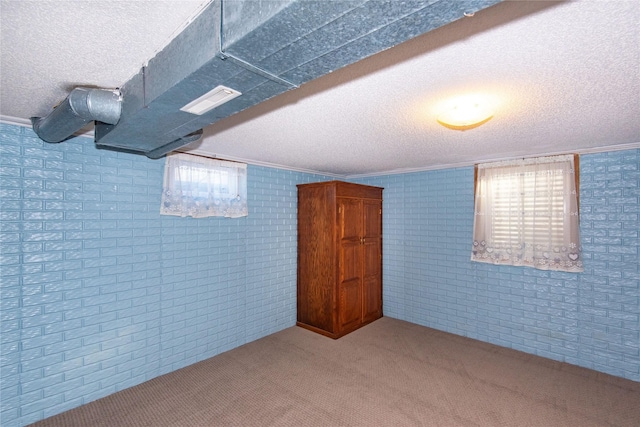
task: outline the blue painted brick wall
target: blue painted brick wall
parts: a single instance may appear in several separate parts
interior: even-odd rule
[[[0,375],[0,425],[21,426],[129,387],[295,324],[296,226],[296,184],[325,180],[329,177],[249,165],[250,216],[242,219],[190,219],[158,215],[164,162],[127,154],[96,150],[91,139],[78,138],[59,144],[44,144],[27,128],[0,124]],[[384,187],[384,309],[386,315],[640,381],[639,326],[640,150],[581,156],[582,231],[587,271],[578,275],[470,263],[468,253],[473,211],[472,168],[466,168],[359,179],[364,183]]]
[[[358,182],[384,187],[384,313],[389,316],[557,360],[640,381],[640,260],[640,150],[581,155],[580,183],[581,229],[586,272],[577,274],[475,263],[469,260],[473,218],[473,167],[362,179]]]
[[[0,175],[1,223],[0,279],[1,357],[0,424],[4,427],[24,425],[77,406],[201,360],[295,324],[296,309],[297,183],[323,180],[327,177],[249,165],[248,178],[249,217],[237,219],[219,218],[192,219],[159,215],[164,160],[153,161],[141,156],[95,149],[92,139],[78,138],[58,144],[44,144],[27,128],[0,124]]]

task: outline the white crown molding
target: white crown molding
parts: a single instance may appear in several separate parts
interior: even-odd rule
[[[345,178],[345,176],[341,175],[300,168],[294,168],[282,165],[245,159],[231,156],[218,157],[217,155],[195,150],[185,151],[187,150],[177,150],[181,152],[189,153],[211,158],[216,158],[222,160],[227,160],[239,162],[260,166],[297,172],[340,178]],[[31,120],[2,115],[0,115],[0,123],[4,123],[24,127],[32,128]],[[88,131],[80,131],[75,134],[75,136],[89,137],[94,138],[94,133],[92,129]]]
[[[21,126],[24,127],[31,127],[32,125],[30,121],[31,120],[20,118],[10,116],[0,115],[0,122],[3,123]]]
[[[449,169],[473,166],[478,163],[493,162],[511,160],[522,158],[522,156],[499,157],[477,161],[469,161],[425,167],[400,169],[364,174],[343,175],[286,166],[282,165],[230,156],[218,157],[217,155],[204,152],[197,150],[177,150],[179,151],[222,160],[227,160],[245,163],[258,166],[331,177],[339,179],[353,179],[384,176],[391,175],[416,173],[437,170]],[[636,149],[640,149],[640,142],[596,147],[578,150],[566,150],[555,152],[541,153],[535,156],[525,156],[528,157],[536,157],[558,155],[570,153],[583,154],[591,154]],[[32,128],[30,120],[15,117],[0,115],[0,122],[15,125]],[[93,130],[77,133],[76,136],[84,136],[93,138],[94,134]]]
[[[178,149],[177,151],[189,154],[193,154],[205,157],[251,164],[251,165],[285,170],[294,172],[298,172],[331,177],[341,179],[348,178],[344,175],[336,174],[300,168],[295,168],[288,166],[264,162],[225,155],[220,157],[215,154],[213,154],[198,150],[182,150]]]
[[[373,177],[402,174],[416,173],[430,171],[474,166],[475,164],[492,162],[505,161],[526,158],[549,156],[568,154],[591,154],[636,149],[640,149],[640,142],[633,143],[595,147],[578,150],[566,150],[555,152],[541,153],[534,156],[521,156],[499,157],[481,160],[482,161],[468,161],[457,163],[445,164],[420,168],[410,168],[393,170],[368,174],[357,174],[344,176],[349,179]]]

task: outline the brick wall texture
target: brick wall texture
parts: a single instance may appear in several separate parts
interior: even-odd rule
[[[296,324],[297,184],[328,179],[322,176],[249,165],[248,176],[250,216],[241,219],[217,218],[194,219],[159,215],[164,160],[152,161],[143,156],[96,149],[90,138],[78,138],[58,144],[43,143],[27,128],[1,124],[0,129],[0,204],[1,223],[0,282],[1,356],[0,424],[4,427],[24,425],[134,385]]]
[[[207,358],[295,324],[296,312],[296,184],[332,179],[326,176],[249,165],[249,217],[239,219],[217,218],[194,219],[158,215],[164,163],[135,155],[95,149],[92,139],[77,138],[58,144],[44,144],[27,128],[0,123],[0,375],[0,426],[21,426],[77,406]],[[558,273],[469,262],[473,207],[473,168],[463,168],[360,179],[356,181],[384,187],[384,307],[385,315],[640,381],[639,333],[640,149],[581,156],[582,236],[586,268],[584,274]]]
[[[521,267],[498,266],[470,261],[471,238],[473,227],[473,167],[360,179],[359,182],[385,187],[383,224],[384,230],[383,310],[385,315],[618,376],[640,382],[640,250],[640,149],[584,155],[580,157],[581,236],[586,270],[581,274],[545,271]]]

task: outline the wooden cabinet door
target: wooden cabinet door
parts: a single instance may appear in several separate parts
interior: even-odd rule
[[[375,200],[364,200],[363,205],[363,304],[363,322],[367,322],[381,317],[382,313],[382,270],[381,266],[382,242],[382,202]]]
[[[339,259],[338,266],[339,272],[338,295],[338,325],[340,330],[345,330],[360,324],[362,317],[362,276],[361,235],[362,224],[361,203],[358,199],[338,199],[338,240],[339,244],[338,255]]]

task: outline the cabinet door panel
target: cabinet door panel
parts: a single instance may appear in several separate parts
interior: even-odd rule
[[[354,242],[348,241],[342,243],[340,250],[339,271],[340,282],[351,280],[360,280],[362,276],[361,246],[359,242]]]
[[[367,200],[363,202],[363,228],[364,226],[363,237],[381,237],[382,233],[382,202],[375,200]]]
[[[364,229],[363,262],[363,321],[365,322],[377,319],[382,315],[382,256],[382,201],[367,200],[363,202],[363,225]]]
[[[344,241],[346,240],[359,242],[361,236],[362,222],[362,216],[359,201],[354,199],[339,199],[338,204],[338,224],[339,240]]]
[[[358,280],[350,280],[340,284],[339,291],[339,322],[340,330],[343,330],[360,323],[362,318],[362,301],[360,281]]]
[[[372,321],[382,316],[382,289],[381,282],[378,277],[369,277],[364,279],[363,294],[363,322]]]
[[[363,260],[364,267],[363,276],[364,278],[377,277],[381,275],[381,247],[379,238],[367,238],[363,246],[364,253]]]
[[[363,266],[361,238],[362,226],[362,219],[361,202],[356,199],[348,199],[338,199],[338,230],[339,252],[339,311],[338,321],[340,331],[350,328],[360,323],[362,318],[362,278]]]
[[[364,266],[363,289],[363,321],[368,321],[378,319],[382,314],[382,284],[381,251],[381,242],[379,238],[367,238],[364,247]]]

